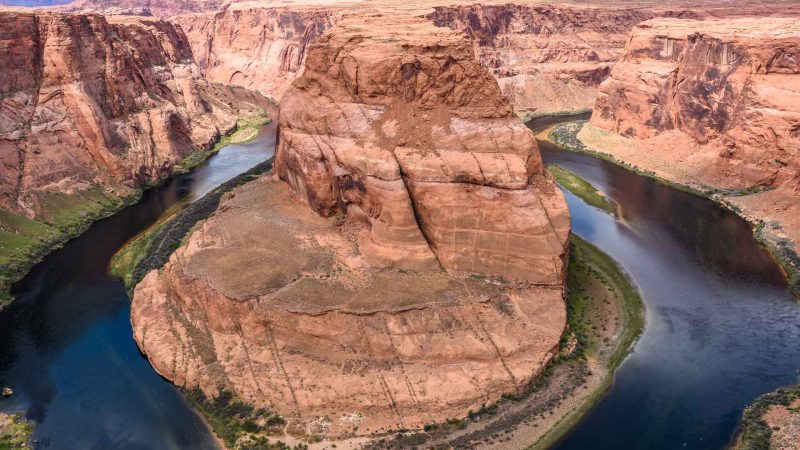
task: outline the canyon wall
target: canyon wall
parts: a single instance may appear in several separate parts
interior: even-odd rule
[[[234,108],[220,99],[225,96],[203,79],[193,61],[190,47],[180,29],[164,21],[104,17],[99,15],[78,15],[59,13],[1,12],[0,20],[0,59],[4,64],[0,90],[0,207],[35,217],[47,206],[48,193],[70,194],[96,187],[112,190],[140,184],[169,174],[172,165],[195,150],[209,148],[222,133],[235,127],[237,118]]]
[[[301,68],[305,57],[307,47],[334,22],[334,8],[299,7],[284,8],[227,8],[220,12],[184,15],[171,19],[186,32],[197,62],[205,76],[212,82],[237,85],[255,90],[274,99],[278,100]]]
[[[636,24],[656,16],[653,11],[646,9],[629,9],[621,7],[592,8],[559,5],[478,4],[458,6],[437,6],[429,17],[436,25],[464,31],[471,39],[481,64],[496,77],[502,90],[518,113],[533,115],[543,115],[561,112],[591,109],[597,94],[598,85],[607,78],[613,66],[621,56],[631,30]]]
[[[463,35],[411,15],[346,16],[309,48],[304,70],[283,95],[274,173],[235,189],[210,220],[202,224],[161,270],[151,271],[135,290],[131,316],[136,340],[157,371],[179,385],[200,388],[212,396],[223,386],[253,405],[270,408],[287,418],[289,432],[326,438],[378,434],[400,429],[415,429],[474,411],[508,393],[519,392],[541,372],[556,350],[567,319],[562,294],[570,223],[566,202],[542,165],[534,137],[513,113],[492,76],[480,67]]]
[[[686,134],[699,144],[708,146],[715,160],[705,179],[719,178],[717,183],[737,182],[745,185],[782,183],[796,174],[800,147],[800,52],[799,19],[732,19],[701,22],[663,19],[647,22],[636,28],[626,49],[625,56],[614,69],[611,78],[602,87],[591,123],[627,137],[645,139],[673,130]]]
[[[800,110],[800,19],[771,17],[693,21],[673,19],[657,19],[645,22],[634,29],[623,58],[614,68],[609,79],[602,84],[590,124],[579,135],[587,145],[663,177],[707,191],[713,190],[755,220],[764,220],[775,234],[800,239]]]

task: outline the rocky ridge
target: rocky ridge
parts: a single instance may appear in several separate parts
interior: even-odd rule
[[[271,408],[288,418],[290,432],[328,438],[379,433],[444,421],[523,388],[542,370],[556,350],[566,319],[562,295],[569,217],[563,196],[543,169],[534,138],[514,114],[493,79],[474,59],[471,46],[461,34],[409,16],[344,17],[309,49],[304,72],[285,93],[282,104],[274,178],[264,177],[235,190],[214,216],[197,229],[161,271],[151,271],[135,290],[132,312],[135,339],[159,372],[181,386],[200,387],[212,396],[223,386],[254,405]]]

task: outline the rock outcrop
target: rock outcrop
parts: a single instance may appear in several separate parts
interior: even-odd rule
[[[136,288],[131,312],[135,338],[158,372],[182,386],[199,387],[213,396],[223,386],[254,405],[271,408],[286,417],[293,432],[329,437],[370,434],[440,422],[499,399],[501,394],[520,390],[544,368],[557,347],[566,320],[563,299],[564,260],[569,232],[569,217],[564,198],[543,169],[532,133],[515,117],[493,78],[475,61],[471,46],[459,33],[407,16],[373,16],[366,18],[345,17],[309,49],[304,71],[283,96],[274,177],[263,177],[232,192],[214,216],[197,229],[162,270],[150,272]]]
[[[68,12],[95,12],[110,15],[123,15],[154,16],[166,18],[179,14],[217,10],[226,2],[222,0],[76,0],[56,8]]]
[[[495,76],[502,90],[511,102],[515,110],[522,114],[541,115],[570,111],[591,109],[596,98],[598,85],[607,78],[613,66],[621,56],[631,30],[635,25],[656,15],[652,10],[611,7],[589,8],[578,6],[501,4],[479,4],[473,5],[435,7],[430,17],[436,25],[464,31],[471,39],[481,64]]]
[[[533,135],[515,116],[490,75],[474,60],[471,47],[457,32],[425,26],[413,18],[404,23],[395,18],[392,30],[364,32],[352,24],[324,37],[308,56],[304,73],[283,96],[275,170],[278,177],[290,184],[298,195],[323,217],[342,212],[361,217],[370,230],[362,238],[361,249],[373,264],[420,270],[440,265],[446,269],[490,274],[544,284],[559,284],[563,277],[563,253],[568,227],[568,215],[545,173]]]
[[[260,8],[237,8],[231,5],[222,11],[180,16],[171,19],[186,32],[196,60],[204,75],[212,82],[237,85],[255,90],[274,99],[279,99],[301,68],[309,45],[331,26],[335,16],[333,8],[306,7]]]
[[[760,219],[781,222],[775,231],[795,239],[800,238],[800,107],[800,18],[739,18],[734,19],[695,21],[672,19],[654,19],[635,28],[622,60],[614,68],[610,77],[601,87],[591,122],[581,135],[588,145],[672,180],[726,193],[743,194],[727,199],[743,208],[745,214]],[[597,132],[598,128],[629,138],[630,143],[614,144]]]
[[[0,83],[0,207],[35,217],[46,207],[47,192],[69,194],[99,186],[113,191],[167,175],[172,165],[195,150],[208,148],[223,133],[235,127],[237,116],[234,108],[222,101],[220,92],[203,79],[192,58],[191,50],[182,31],[172,24],[160,20],[108,18],[99,15],[3,11],[0,15],[0,59],[4,63]]]

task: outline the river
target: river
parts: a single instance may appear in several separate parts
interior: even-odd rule
[[[722,449],[730,442],[744,406],[760,394],[797,381],[800,358],[800,307],[789,295],[784,277],[768,253],[755,242],[749,224],[713,202],[660,184],[593,157],[560,150],[542,142],[542,157],[580,174],[619,204],[619,218],[605,214],[566,192],[575,232],[605,251],[630,273],[645,300],[647,321],[643,335],[620,368],[610,392],[559,445],[557,449]],[[129,318],[130,302],[122,283],[106,274],[112,254],[177,202],[195,200],[218,185],[273,155],[276,125],[270,123],[254,143],[228,146],[196,170],[145,192],[141,202],[93,225],[86,233],[47,257],[16,288],[17,301],[0,316],[0,384],[12,386],[16,394],[0,403],[3,412],[25,411],[37,424],[35,448],[70,449],[218,449],[213,436],[178,390],[154,372],[133,342]],[[541,128],[546,120],[530,125]]]
[[[260,136],[251,143],[227,146],[191,173],[174,177],[161,186],[145,191],[140,202],[92,225],[88,231],[51,254],[14,288],[17,300],[0,315],[0,384],[13,387],[15,395],[0,402],[0,410],[7,412],[27,411],[27,417],[36,423],[34,449],[195,449],[219,449],[209,429],[173,385],[156,374],[134,343],[130,321],[130,300],[121,281],[106,274],[112,255],[130,239],[156,221],[174,203],[194,201],[225,181],[272,157],[274,153],[276,121],[262,127]],[[277,109],[270,111],[275,118]]]
[[[790,295],[782,273],[767,251],[756,243],[749,223],[709,200],[664,185],[588,155],[559,150],[555,145],[539,142],[545,164],[557,164],[579,174],[619,205],[619,218],[612,217],[566,192],[574,233],[593,243],[621,264],[639,287],[646,307],[646,324],[643,334],[617,372],[611,391],[556,448],[560,450],[613,449],[723,449],[731,442],[744,407],[761,394],[800,380],[800,306]],[[536,130],[548,125],[548,120],[528,124]]]

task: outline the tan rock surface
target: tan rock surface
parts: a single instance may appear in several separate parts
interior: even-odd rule
[[[763,419],[772,430],[772,434],[770,440],[770,448],[777,450],[800,450],[800,400],[796,400],[788,406],[778,405],[771,406],[768,411],[764,414]]]
[[[741,18],[718,20],[695,21],[657,19],[643,23],[634,30],[622,61],[613,70],[611,76],[602,87],[590,125],[630,138],[629,144],[587,127],[580,135],[588,145],[672,180],[705,188],[741,190],[754,187],[767,190],[759,194],[731,197],[727,199],[743,208],[746,216],[779,223],[772,231],[798,241],[800,237],[800,64],[800,18]]]
[[[234,191],[213,218],[204,223],[161,271],[153,271],[137,286],[132,307],[132,321],[136,340],[157,370],[180,386],[200,386],[209,394],[216,394],[217,387],[226,387],[254,405],[273,408],[290,419],[290,430],[329,437],[366,434],[393,429],[412,428],[458,416],[519,387],[536,375],[554,354],[566,319],[560,286],[518,288],[486,279],[452,276],[440,271],[420,273],[371,267],[359,253],[349,222],[342,226],[333,218],[324,219],[292,199],[287,185],[264,177]]]
[[[283,97],[275,173],[286,184],[267,176],[234,191],[213,217],[198,228],[163,269],[151,272],[136,288],[131,312],[135,338],[156,369],[180,386],[199,386],[211,395],[224,386],[252,404],[273,408],[289,418],[292,432],[337,437],[412,428],[458,416],[522,387],[539,374],[556,349],[566,321],[562,292],[569,217],[564,198],[543,169],[532,133],[515,117],[493,78],[474,59],[471,46],[461,34],[413,17],[403,16],[373,17],[345,17],[309,49],[305,70]]]
[[[98,15],[8,11],[0,13],[0,58],[3,62],[3,75],[0,82],[0,207],[35,215],[41,207],[40,193],[50,191],[69,194],[99,185],[114,190],[124,185],[132,186],[167,175],[172,165],[193,151],[209,147],[220,134],[234,128],[237,118],[234,109],[221,100],[222,94],[203,79],[194,63],[186,38],[179,28],[160,20],[108,18]]]
[[[591,8],[564,5],[488,4],[437,7],[430,17],[437,25],[462,30],[471,37],[481,64],[494,75],[516,111],[539,115],[593,108],[598,85],[607,78],[612,67],[621,56],[631,30],[635,25],[656,15],[654,11],[642,8],[607,7]]]
[[[393,18],[392,27],[369,27],[384,17],[377,16],[366,24],[345,17],[335,33],[326,34],[309,52],[304,73],[283,96],[279,129],[280,139],[276,154],[276,175],[293,187],[297,195],[323,216],[346,212],[367,225],[360,238],[362,250],[372,264],[420,270],[441,264],[445,269],[475,272],[545,284],[560,284],[564,271],[563,255],[570,222],[563,198],[543,169],[533,135],[513,114],[493,78],[473,59],[472,48],[459,33],[433,26],[415,18]]]
[[[220,12],[187,15],[175,17],[173,21],[181,26],[186,33],[193,50],[195,58],[204,75],[212,82],[238,85],[252,89],[277,100],[295,77],[302,66],[308,45],[332,25],[335,8],[292,6],[272,8],[227,8]]]

